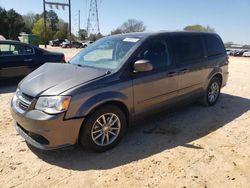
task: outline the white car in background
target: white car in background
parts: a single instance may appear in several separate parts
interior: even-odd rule
[[[82,43],[83,47],[84,48],[85,48],[94,42],[92,41],[87,41]]]
[[[246,51],[248,52],[244,52],[242,56],[245,57],[250,57],[250,51]]]

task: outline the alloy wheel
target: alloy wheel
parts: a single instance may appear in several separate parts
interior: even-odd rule
[[[209,90],[208,91],[208,99],[210,103],[214,103],[217,99],[219,95],[219,89],[220,91],[219,87],[220,88],[218,83],[217,82],[213,82],[210,86]]]
[[[92,127],[91,134],[92,139],[96,145],[97,144],[99,146],[106,146],[114,142],[118,136],[120,132],[121,126],[121,122],[119,118],[116,114],[112,113],[108,113],[101,115],[95,122]]]

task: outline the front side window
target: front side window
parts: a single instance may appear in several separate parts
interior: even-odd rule
[[[152,65],[154,70],[166,66],[170,65],[168,49],[168,47],[165,41],[166,40],[157,40],[150,42],[145,49],[140,52],[137,58],[138,59],[142,59],[149,60]]]
[[[11,50],[11,45],[9,44],[0,44],[0,54],[1,56],[8,55],[12,55],[13,53]]]
[[[176,57],[178,65],[179,64],[189,64],[194,61],[202,59],[204,56],[202,41],[200,36],[194,35],[183,35],[179,36],[176,36],[174,41],[175,45]]]
[[[141,38],[131,38],[127,37],[123,36],[125,37],[108,37],[100,40],[94,43],[87,48],[83,50],[74,57],[71,59],[69,63],[72,64],[83,66],[106,69],[111,70],[117,69],[121,64],[123,59],[133,47],[137,45]]]
[[[33,49],[27,46],[21,45],[4,44],[0,44],[0,55],[2,56],[19,55],[24,55],[31,54],[33,53]]]
[[[30,47],[26,46],[25,49],[25,54],[33,54],[33,49]]]

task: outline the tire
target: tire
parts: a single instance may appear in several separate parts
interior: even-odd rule
[[[100,152],[102,152],[112,148],[119,143],[125,132],[126,128],[126,124],[127,124],[124,112],[118,107],[113,105],[107,105],[99,108],[91,114],[89,116],[83,124],[80,133],[80,139],[79,137],[80,142],[85,148]],[[108,122],[110,117],[112,117],[113,121],[110,125]],[[104,120],[105,119],[106,123],[105,125]],[[104,115],[104,119],[103,118]]]
[[[213,77],[210,82],[202,99],[201,98],[201,103],[206,106],[211,106],[215,105],[219,98],[220,97],[221,83],[220,79],[217,77]],[[213,94],[214,98],[212,96]]]

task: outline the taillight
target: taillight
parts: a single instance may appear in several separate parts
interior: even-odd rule
[[[66,63],[65,56],[63,54],[61,61],[61,62]]]
[[[229,64],[229,56],[227,56],[226,59],[226,64]]]

